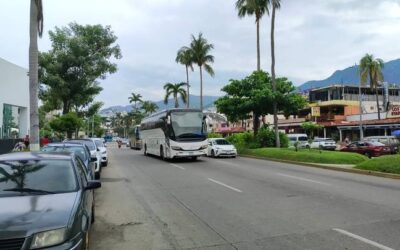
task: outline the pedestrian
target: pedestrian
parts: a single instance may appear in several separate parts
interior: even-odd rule
[[[24,145],[25,143],[25,148],[28,149],[29,147],[30,142],[29,135],[26,135],[23,141]]]
[[[122,141],[121,140],[117,140],[118,147],[120,150],[122,143]]]
[[[45,135],[44,138],[41,139],[41,146],[45,146],[45,145],[49,144],[50,141],[49,140],[48,135]]]
[[[347,135],[344,141],[346,145],[349,145],[351,141],[350,140],[348,136]]]

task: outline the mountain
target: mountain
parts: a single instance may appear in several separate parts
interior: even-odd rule
[[[318,88],[328,86],[333,84],[358,85],[359,83],[359,79],[358,66],[353,66],[347,68],[343,70],[338,70],[334,72],[331,76],[323,80],[319,80],[309,81],[299,86],[298,89],[300,92],[307,91],[314,88]],[[384,81],[393,84],[400,85],[400,59],[395,59],[397,60],[390,61],[385,64],[383,69]]]
[[[128,112],[132,111],[133,107],[133,103],[128,105],[122,106],[121,105],[108,107],[100,111],[100,115],[105,116],[111,116],[118,112]],[[215,101],[220,97],[216,96],[203,96],[203,102],[204,108],[207,108],[213,106]],[[155,104],[159,107],[159,111],[160,110],[168,108],[174,108],[174,100],[170,97],[168,104],[169,105],[165,105],[163,100],[155,102]],[[195,95],[190,95],[190,104],[191,108],[199,108],[200,106],[200,97]],[[184,107],[186,106],[179,98],[179,105],[180,107]]]

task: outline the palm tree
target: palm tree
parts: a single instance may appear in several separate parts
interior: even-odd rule
[[[193,61],[192,50],[189,48],[184,46],[177,52],[176,61],[176,62],[181,64],[185,66],[186,70],[186,74],[187,82],[186,80],[187,88],[187,98],[186,102],[187,104],[187,108],[191,107],[190,106],[190,89],[189,91],[190,86],[189,81],[189,67],[193,72]]]
[[[273,92],[276,93],[277,89],[275,70],[275,42],[274,38],[275,26],[275,17],[276,9],[280,9],[280,0],[268,0],[269,4],[273,5],[272,6],[271,28],[271,72],[272,84]],[[273,104],[274,128],[275,133],[276,147],[280,148],[280,140],[278,126],[278,120],[277,111],[278,113],[277,104],[277,100],[274,100]]]
[[[137,104],[138,102],[142,102],[142,98],[141,94],[136,94],[132,92],[130,97],[128,98],[130,103],[134,102],[132,103],[134,103],[135,111],[139,110],[138,109]]]
[[[30,149],[33,151],[37,151],[40,149],[39,138],[39,121],[38,98],[38,92],[39,88],[38,79],[38,51],[37,36],[41,37],[43,32],[43,9],[41,0],[31,0],[30,5],[30,34],[29,57],[29,79],[30,101]]]
[[[182,87],[186,85],[186,83],[182,83],[184,82],[175,84],[170,83],[166,83],[164,86],[166,93],[164,100],[164,103],[167,104],[168,102],[168,98],[172,95],[175,101],[175,108],[177,108],[179,107],[178,96],[179,94],[181,96],[183,103],[186,103],[187,91]]]
[[[209,44],[207,40],[203,37],[202,33],[199,33],[198,37],[196,38],[193,34],[192,36],[192,40],[190,46],[192,53],[193,63],[195,63],[199,66],[200,72],[200,107],[202,111],[203,109],[203,77],[202,70],[204,66],[205,71],[211,75],[213,77],[215,74],[213,69],[210,64],[214,62],[214,56],[208,53],[214,48],[213,44]]]
[[[360,84],[365,85],[369,82],[370,88],[375,90],[377,107],[378,111],[378,117],[379,121],[381,119],[379,105],[379,100],[378,89],[381,81],[382,82],[383,81],[383,77],[382,70],[384,66],[384,60],[377,58],[376,60],[373,55],[369,54],[366,54],[360,61],[360,65],[359,69],[360,73]]]
[[[153,102],[149,101],[144,101],[142,104],[142,109],[144,110],[145,114],[151,114],[158,110],[159,107]]]
[[[237,0],[236,3],[236,9],[238,10],[238,14],[239,18],[242,18],[246,16],[246,15],[250,16],[255,15],[256,28],[257,36],[257,70],[261,70],[260,61],[260,21],[262,17],[265,13],[269,13],[268,4],[269,0]]]

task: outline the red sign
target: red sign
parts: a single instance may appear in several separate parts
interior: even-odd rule
[[[388,118],[400,117],[400,105],[393,105],[389,110],[387,115],[387,119]]]

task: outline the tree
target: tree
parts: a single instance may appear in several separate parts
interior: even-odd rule
[[[313,122],[305,122],[301,124],[301,127],[305,130],[307,134],[309,134],[311,138],[314,138],[314,133],[315,131],[323,128],[324,126],[318,124]]]
[[[142,102],[142,98],[141,94],[136,94],[132,92],[130,97],[128,98],[130,103],[134,103],[135,106],[134,107],[136,112],[138,109],[137,105],[138,101],[140,103]]]
[[[67,133],[67,138],[71,139],[72,137],[73,132],[78,128],[82,127],[83,125],[83,119],[79,118],[77,114],[73,112],[69,112],[69,113],[63,115],[59,117],[57,117],[50,121],[49,125],[54,131],[62,133]]]
[[[378,118],[380,121],[381,117],[380,114],[378,89],[380,85],[380,82],[384,81],[383,80],[383,75],[382,70],[384,66],[384,64],[383,60],[378,58],[376,60],[373,55],[369,54],[366,54],[360,61],[360,65],[359,69],[360,73],[360,84],[365,85],[369,82],[370,88],[375,91],[376,97],[376,101],[378,112]]]
[[[56,27],[54,31],[49,32],[50,39],[52,42],[52,49],[39,55],[39,67],[40,82],[43,83],[41,97],[45,104],[55,109],[62,109],[63,114],[70,112],[73,108],[77,109],[86,106],[94,100],[94,98],[102,89],[96,79],[105,79],[107,75],[117,72],[117,65],[111,62],[112,58],[121,59],[121,54],[119,46],[115,44],[117,38],[111,30],[111,26],[93,25],[80,25],[76,23],[72,23],[65,27],[60,28]]]
[[[39,151],[40,147],[39,136],[39,122],[38,99],[39,84],[38,81],[38,51],[37,36],[42,37],[43,29],[43,13],[42,0],[30,0],[30,31],[29,60],[29,82],[30,104],[30,150],[35,151]]]
[[[250,16],[255,15],[256,28],[257,36],[257,70],[261,70],[260,59],[260,21],[262,17],[265,13],[269,13],[268,4],[269,0],[237,0],[236,3],[236,10],[237,8],[239,18],[242,18],[246,16],[246,15]]]
[[[203,37],[202,33],[199,33],[198,37],[196,38],[193,34],[192,36],[192,40],[190,46],[192,53],[193,63],[195,63],[199,66],[200,72],[200,107],[202,111],[203,109],[203,75],[202,70],[204,66],[204,70],[212,76],[216,75],[215,74],[214,71],[210,64],[210,63],[214,63],[214,56],[210,54],[209,54],[214,47],[213,44],[209,44],[207,40]]]
[[[193,54],[191,49],[187,47],[183,47],[177,52],[176,61],[176,62],[181,64],[185,66],[186,70],[186,75],[187,79],[186,83],[187,89],[187,101],[186,99],[187,108],[191,107],[190,106],[190,89],[189,78],[189,74],[188,70],[191,69],[192,72],[193,70]]]
[[[280,0],[269,0],[269,1],[272,6],[271,28],[271,72],[272,80],[273,92],[275,93],[277,89],[276,79],[275,72],[275,41],[274,37],[275,27],[275,17],[276,9],[280,9]],[[277,101],[274,101],[273,104],[274,127],[276,142],[276,147],[280,148],[280,141],[278,125],[278,120],[277,111],[278,113]]]
[[[164,99],[164,103],[167,104],[168,104],[168,98],[172,95],[174,99],[175,103],[175,108],[179,108],[178,95],[180,95],[183,102],[184,103],[186,103],[187,93],[185,89],[182,87],[186,85],[187,84],[182,82],[182,83],[173,84],[171,83],[167,83],[164,85],[164,89],[166,92]]]
[[[260,124],[260,116],[274,113],[273,112],[273,102],[278,99],[278,106],[281,107],[281,113],[285,110],[290,113],[294,113],[299,110],[294,110],[299,107],[303,108],[306,102],[302,99],[299,99],[298,94],[294,92],[295,88],[291,82],[286,78],[277,78],[277,92],[273,93],[271,82],[271,78],[268,73],[261,71],[256,71],[242,80],[230,80],[230,83],[222,88],[222,91],[226,92],[226,95],[218,99],[215,103],[218,111],[226,115],[229,121],[235,122],[252,117],[254,134],[257,134]]]
[[[141,107],[146,115],[151,114],[157,111],[159,107],[153,102],[149,101],[145,101],[142,103],[142,107]]]

